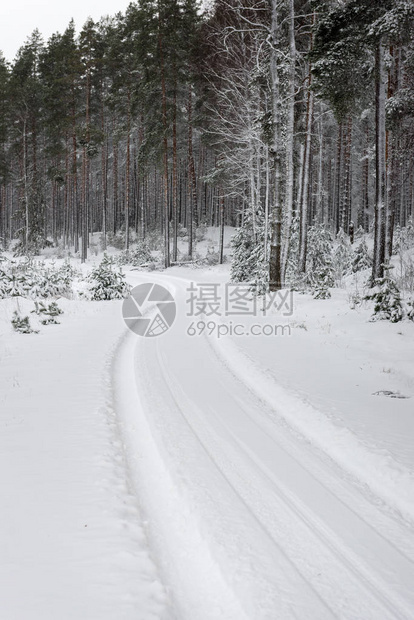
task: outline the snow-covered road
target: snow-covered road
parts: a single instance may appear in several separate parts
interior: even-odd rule
[[[240,361],[233,366],[220,341],[185,335],[189,319],[180,311],[173,329],[159,338],[138,338],[132,334],[126,337],[116,361],[116,402],[124,427],[124,439],[137,490],[146,513],[157,559],[166,583],[170,586],[179,620],[275,620],[336,618],[374,620],[414,618],[414,531],[360,485],[355,485],[348,474],[280,415],[277,404],[247,388],[240,379]],[[182,309],[185,302],[186,282],[172,276],[153,276],[157,281],[168,285]],[[140,283],[150,276],[131,275],[131,282]]]
[[[39,334],[13,334],[9,322],[16,304],[30,314],[31,302],[22,299],[3,300],[0,306],[0,481],[2,492],[0,519],[0,618],[6,620],[312,620],[339,618],[346,620],[407,620],[414,619],[414,487],[410,435],[413,400],[382,400],[371,392],[385,387],[412,395],[412,325],[381,326],[381,335],[394,354],[392,366],[386,366],[371,335],[380,329],[336,305],[307,308],[309,332],[301,327],[287,340],[187,335],[192,318],[186,315],[189,281],[227,281],[226,271],[171,270],[164,274],[129,272],[130,283],[157,282],[168,287],[177,301],[177,318],[171,330],[157,338],[140,338],[125,328],[119,302],[58,301],[65,311],[61,325],[42,327]],[[312,366],[310,346],[321,369],[337,363],[344,371],[340,381],[334,370],[326,373],[334,385],[313,381],[306,374]],[[350,342],[343,365],[340,360],[350,333],[358,335],[355,346]],[[359,353],[364,342],[370,342],[368,353]],[[352,413],[352,400],[361,407]],[[326,344],[327,354],[316,348]],[[312,324],[311,311],[319,318]]]

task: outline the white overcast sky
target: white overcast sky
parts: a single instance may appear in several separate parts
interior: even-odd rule
[[[63,32],[72,17],[74,18],[78,32],[89,16],[96,20],[105,15],[114,15],[120,11],[124,12],[126,7],[130,4],[130,0],[69,0],[65,1],[57,0],[1,0],[0,7],[0,48],[7,60],[13,60],[17,51],[34,29],[38,28],[42,34],[45,41],[55,32]]]

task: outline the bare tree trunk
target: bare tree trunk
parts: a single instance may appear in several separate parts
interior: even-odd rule
[[[277,51],[279,46],[278,33],[279,29],[277,0],[272,0],[271,32],[270,75],[273,119],[272,153],[274,158],[274,177],[273,208],[271,228],[272,232],[271,236],[269,266],[269,291],[276,291],[280,289],[282,285],[281,260],[281,239],[282,217],[280,201],[280,179],[281,175],[280,136],[280,81],[277,63]]]
[[[113,131],[113,185],[113,194],[112,198],[113,206],[113,233],[115,234],[118,226],[119,210],[118,182],[118,145],[117,138],[115,137]],[[114,129],[114,122],[113,127]]]
[[[166,94],[165,73],[162,32],[160,27],[158,45],[159,43],[161,70],[161,80],[162,102],[162,112],[164,136],[163,139],[163,161],[164,165],[163,176],[163,190],[164,212],[164,264],[167,269],[170,265],[170,238],[169,215],[168,192],[168,149],[167,126],[167,105]]]
[[[361,199],[358,217],[358,227],[362,228],[366,231],[368,231],[368,221],[369,199],[369,126],[366,122],[365,133],[365,139],[362,167],[362,184]]]
[[[77,158],[77,149],[76,126],[76,111],[75,104],[73,104],[71,112],[72,120],[72,168],[71,197],[71,203],[72,233],[74,244],[74,250],[76,254],[79,249],[79,219],[78,196]]]
[[[27,121],[24,117],[23,125],[22,156],[23,189],[24,209],[25,228],[24,235],[24,244],[26,253],[29,247],[30,227],[29,195],[29,187],[28,168],[27,137]]]
[[[377,44],[376,55],[376,164],[375,210],[374,259],[372,273],[372,283],[375,279],[383,277],[385,256],[386,195],[386,180],[385,157],[386,140],[385,123],[385,98],[386,78],[384,64],[384,47],[382,41]]]
[[[337,149],[336,157],[335,178],[335,232],[338,233],[340,227],[341,205],[341,197],[342,175],[342,166],[343,136],[344,130],[342,121],[338,126]]]
[[[224,259],[224,235],[225,213],[225,209],[224,196],[221,187],[219,191],[220,195],[220,230],[219,253],[219,263],[223,265]]]
[[[128,104],[127,117],[127,147],[126,160],[125,183],[125,250],[129,250],[129,227],[130,205],[130,166],[131,158],[130,154],[131,126],[131,94],[128,88],[128,93],[127,100]]]
[[[25,247],[26,253],[29,247],[30,227],[29,199],[28,165],[27,140],[27,121],[25,117],[23,124],[23,170],[24,192],[25,218]]]
[[[188,173],[189,195],[189,210],[187,218],[188,240],[188,255],[191,261],[193,255],[193,229],[194,213],[196,208],[197,200],[196,178],[193,151],[192,113],[192,91],[190,85],[188,99]]]
[[[299,259],[299,271],[304,274],[306,270],[307,239],[308,225],[309,180],[310,170],[312,132],[313,116],[314,94],[311,88],[312,80],[312,75],[309,68],[307,104],[306,123],[305,151],[304,152],[303,179],[300,208],[300,236]]]
[[[82,210],[81,208],[82,234],[81,263],[85,262],[87,258],[89,236],[88,205],[88,193],[89,171],[88,148],[90,137],[90,102],[91,90],[90,69],[88,65],[86,73],[86,135],[84,138],[82,165]]]
[[[322,120],[319,126],[319,147],[318,170],[317,190],[316,199],[317,219],[320,223],[324,224],[325,220],[325,206],[323,188],[323,162],[324,144],[323,133]]]
[[[269,214],[270,192],[270,174],[269,157],[268,148],[266,145],[265,148],[266,176],[265,201],[265,212],[264,235],[264,259],[266,264],[268,258],[268,248],[269,226]]]
[[[397,149],[397,137],[394,131],[387,131],[386,136],[386,160],[387,182],[387,210],[386,233],[386,248],[385,250],[386,260],[390,260],[392,255],[394,228],[396,212],[396,189],[398,182]],[[392,65],[388,72],[388,90],[387,97],[388,99],[393,96],[395,92],[399,87],[399,53],[391,45],[390,50],[390,55],[393,61]]]
[[[341,212],[340,227],[346,232],[348,231],[350,219],[351,195],[351,155],[352,133],[352,118],[349,116],[346,129],[344,156],[344,189],[342,197],[342,207]]]
[[[108,138],[105,136],[103,144],[101,158],[102,191],[102,247],[104,251],[107,249],[107,210],[108,188]],[[102,118],[102,130],[104,135],[104,121]]]
[[[174,89],[173,114],[173,159],[172,182],[172,202],[173,236],[173,261],[177,263],[178,255],[178,211],[177,188],[177,115],[177,102],[176,83]]]
[[[296,57],[295,26],[295,21],[294,0],[289,0],[289,74],[288,78],[289,84],[289,95],[288,114],[286,132],[286,180],[285,203],[285,212],[283,232],[282,251],[282,283],[284,283],[287,265],[289,250],[289,244],[293,215],[294,168],[294,138],[295,95]]]

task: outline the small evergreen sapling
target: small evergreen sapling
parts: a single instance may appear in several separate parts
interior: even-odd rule
[[[59,321],[56,320],[56,317],[64,313],[59,307],[56,302],[53,302],[48,305],[41,301],[39,302],[35,301],[35,309],[31,312],[37,314],[41,317],[41,324],[46,325],[55,324],[59,324]]]
[[[129,294],[130,288],[125,280],[125,276],[120,268],[116,264],[114,259],[105,254],[101,262],[90,274],[89,279],[92,284],[91,289],[91,299],[95,301],[119,299],[123,299]]]
[[[367,269],[372,267],[372,259],[369,253],[368,247],[364,238],[363,238],[355,249],[352,259],[352,269],[353,273]]]
[[[393,267],[390,264],[384,265],[384,276],[375,281],[372,292],[366,295],[364,299],[369,300],[374,302],[374,312],[370,321],[387,320],[393,323],[401,321],[403,317],[403,309],[400,292],[395,282],[392,278],[390,272]]]
[[[126,265],[130,265],[138,267],[151,263],[153,260],[152,254],[146,241],[144,240],[136,245],[133,249],[125,250],[117,257],[117,262],[119,266]]]
[[[15,331],[19,333],[27,334],[34,333],[39,333],[31,327],[29,317],[27,316],[23,317],[19,315],[18,311],[14,311],[13,317],[11,323]]]
[[[317,225],[310,228],[308,232],[308,252],[306,274],[306,281],[311,287],[313,295],[315,299],[328,299],[331,295],[329,289],[334,286],[334,268],[332,254],[332,238],[329,231],[322,225]]]
[[[414,321],[414,298],[410,298],[407,302],[407,310],[406,315],[409,320]]]
[[[265,259],[265,250],[264,246],[265,240],[264,219],[262,215],[256,213],[256,234],[253,229],[252,214],[251,210],[245,212],[243,225],[237,230],[231,241],[231,245],[233,254],[230,278],[232,282],[250,282],[252,286],[252,291],[256,294],[264,294],[268,287],[268,265]]]
[[[405,227],[401,227],[397,224],[394,235],[393,252],[394,255],[402,254],[405,251],[413,247],[414,247],[414,228],[413,223],[411,218]]]

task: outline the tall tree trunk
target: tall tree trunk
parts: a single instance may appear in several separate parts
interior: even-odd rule
[[[197,194],[195,168],[193,150],[193,139],[192,116],[192,89],[190,84],[188,96],[188,103],[187,107],[188,111],[188,174],[189,196],[189,206],[187,218],[188,240],[188,255],[190,260],[192,260],[193,254],[193,239],[194,233],[193,228],[194,216],[197,205]]]
[[[318,169],[317,189],[316,198],[316,206],[317,218],[318,222],[325,224],[325,206],[323,186],[323,175],[324,163],[323,159],[324,149],[324,141],[323,132],[322,121],[320,121],[319,128],[319,146]]]
[[[130,204],[130,179],[131,157],[130,153],[131,149],[130,147],[131,135],[131,93],[128,87],[127,103],[128,107],[127,112],[127,144],[125,180],[125,249],[128,250],[129,248],[129,239],[130,235],[129,230]]]
[[[338,126],[337,147],[336,159],[335,176],[335,202],[334,200],[335,208],[335,233],[338,233],[341,223],[341,194],[342,182],[343,144],[344,127],[341,121]]]
[[[369,148],[370,144],[369,135],[369,125],[366,121],[364,141],[364,147],[362,165],[362,182],[361,199],[358,217],[358,227],[360,227],[367,232],[369,227],[368,215],[369,209]]]
[[[265,206],[265,211],[264,234],[264,260],[266,264],[268,260],[268,250],[269,228],[269,216],[270,194],[270,171],[269,152],[268,146],[265,146],[265,153],[266,171]]]
[[[304,156],[303,173],[303,178],[300,209],[300,236],[299,259],[299,272],[305,273],[306,269],[307,241],[308,227],[309,180],[310,172],[311,151],[312,133],[313,116],[314,94],[311,87],[312,83],[312,78],[311,69],[309,68],[307,101],[306,120],[306,130]]]
[[[88,198],[89,166],[88,148],[90,139],[90,108],[91,86],[91,80],[90,69],[88,65],[86,73],[86,135],[84,136],[84,140],[82,162],[82,207],[81,211],[82,231],[81,262],[85,262],[87,258],[89,235]]]
[[[342,204],[340,226],[346,233],[348,232],[349,224],[351,217],[350,209],[351,205],[351,156],[352,134],[352,118],[349,116],[346,128],[344,156],[344,185],[342,197]]]
[[[282,254],[282,283],[284,283],[287,265],[289,250],[289,244],[293,214],[294,169],[294,138],[295,96],[296,56],[295,27],[295,21],[294,0],[289,0],[289,74],[288,78],[289,86],[289,90],[288,113],[286,131],[286,179],[285,202],[285,211],[283,231]]]
[[[159,36],[158,41],[160,56],[161,82],[162,102],[163,136],[163,194],[164,228],[164,264],[167,269],[170,265],[170,237],[169,214],[168,191],[168,149],[167,126],[167,104],[166,91],[163,40],[160,23],[159,30]]]
[[[386,160],[387,182],[387,210],[386,233],[386,247],[385,252],[386,256],[386,260],[390,260],[392,255],[394,228],[396,212],[396,189],[398,182],[397,149],[397,137],[395,131],[387,131],[386,138]],[[392,97],[399,87],[399,51],[394,49],[392,45],[390,48],[390,56],[393,60],[392,65],[388,71],[388,89],[387,98]]]
[[[177,104],[176,81],[175,82],[174,89],[173,112],[173,158],[172,181],[172,208],[173,230],[173,261],[177,263],[178,257],[178,210],[177,187]]]
[[[375,199],[375,225],[374,248],[374,257],[372,273],[372,283],[377,279],[383,277],[384,272],[385,250],[386,203],[386,179],[385,156],[386,141],[385,120],[386,77],[384,63],[384,47],[382,41],[377,44],[376,55],[376,93],[375,97],[376,115],[376,156],[375,154],[376,168]]]
[[[105,134],[105,126],[104,119],[102,119],[102,129],[104,136],[104,140],[102,148],[101,159],[102,190],[102,247],[105,252],[107,248],[107,215],[108,185],[108,138]]]
[[[280,152],[280,80],[277,63],[277,53],[279,46],[279,36],[278,9],[277,0],[272,0],[271,7],[272,11],[271,20],[271,40],[270,63],[270,75],[273,121],[272,151],[274,160],[274,178],[273,201],[269,266],[269,291],[276,291],[280,289],[282,285],[281,281],[282,277],[281,268],[281,239],[282,217],[280,198],[281,157]]]
[[[28,158],[27,135],[27,120],[25,117],[23,124],[23,142],[22,146],[23,150],[23,159],[22,163],[23,167],[23,188],[24,194],[25,216],[25,241],[24,239],[26,253],[29,247],[30,229],[29,195],[28,165]]]
[[[221,187],[219,191],[220,199],[219,197],[220,213],[220,229],[219,252],[219,263],[223,265],[224,259],[224,236],[225,214],[225,208],[224,195]]]
[[[71,207],[72,229],[72,234],[74,242],[74,250],[76,254],[79,249],[79,216],[78,193],[77,161],[77,149],[76,126],[76,108],[74,103],[72,103],[71,115],[72,119],[72,167],[71,174],[72,172],[71,185]],[[74,97],[74,87],[72,84],[72,97]]]

